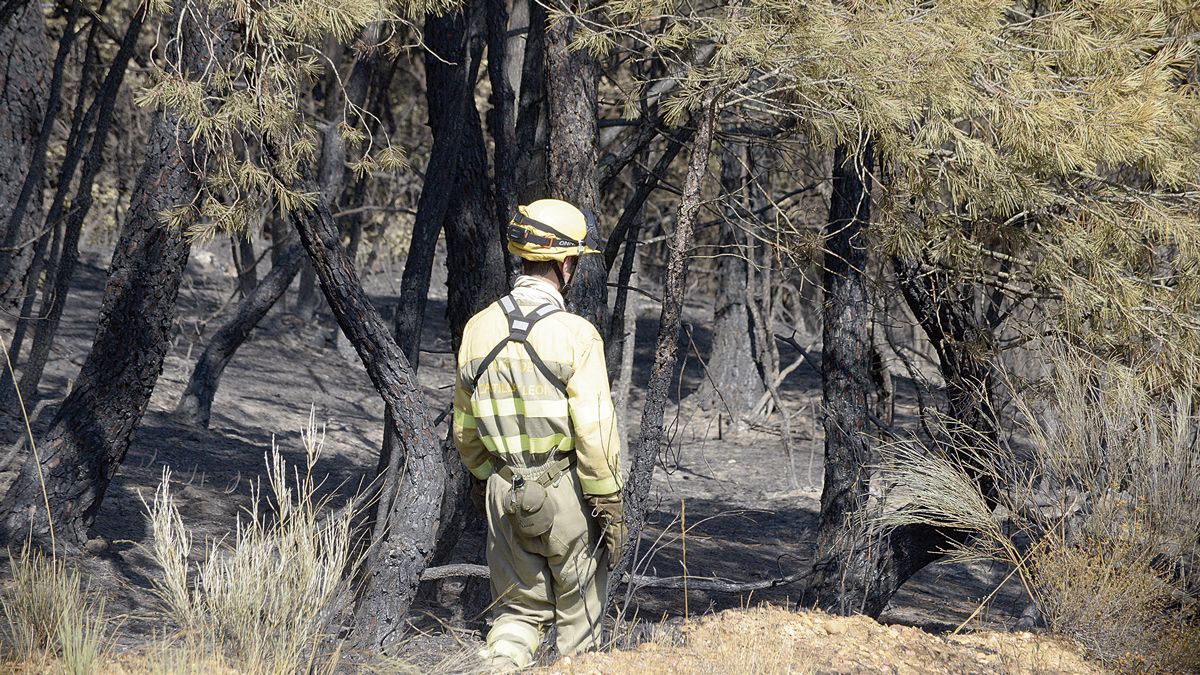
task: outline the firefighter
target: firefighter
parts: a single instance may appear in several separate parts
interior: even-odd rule
[[[584,245],[589,217],[568,202],[546,198],[521,207],[508,228],[508,250],[523,259],[523,274],[516,279],[512,293],[477,314],[467,323],[458,355],[453,420],[454,436],[462,460],[475,479],[474,494],[485,509],[488,523],[487,552],[493,600],[493,624],[481,653],[491,670],[515,670],[529,665],[550,623],[557,625],[557,647],[562,656],[599,646],[609,570],[619,561],[625,537],[620,471],[620,443],[600,335],[587,320],[565,311],[563,297],[580,255],[598,253]]]

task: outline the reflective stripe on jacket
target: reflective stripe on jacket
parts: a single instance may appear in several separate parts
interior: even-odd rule
[[[620,438],[613,408],[601,336],[587,320],[564,311],[555,313],[536,322],[527,339],[544,363],[568,386],[565,395],[535,367],[522,345],[510,341],[481,376],[474,391],[470,389],[480,363],[493,348],[509,336],[509,323],[498,303],[494,303],[468,321],[458,355],[452,431],[463,462],[476,478],[485,479],[494,471],[491,453],[516,466],[536,466],[545,462],[549,452],[576,452],[581,486],[586,494],[606,495],[620,490]],[[517,279],[512,295],[524,313],[549,302],[562,309],[563,298],[549,282],[523,275]]]

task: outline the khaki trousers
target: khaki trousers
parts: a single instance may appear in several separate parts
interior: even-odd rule
[[[566,655],[600,646],[602,616],[608,576],[607,555],[599,544],[599,529],[584,498],[576,472],[572,467],[547,488],[547,506],[556,509],[552,525],[546,534],[532,538],[523,536],[516,530],[513,518],[504,514],[503,505],[512,490],[511,483],[497,474],[490,476],[487,486],[487,510],[488,522],[487,559],[490,570],[493,605],[493,626],[488,635],[486,652],[493,661],[511,661],[511,667],[522,668],[530,664],[547,626],[553,622],[558,626],[557,645],[560,655]],[[513,467],[513,472],[535,481],[541,471]]]

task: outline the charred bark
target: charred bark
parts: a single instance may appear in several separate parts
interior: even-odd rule
[[[426,19],[425,29],[428,122],[434,138],[403,276],[393,329],[396,339],[414,370],[418,367],[425,309],[438,233],[444,228],[447,236],[448,294],[447,311],[456,343],[478,300],[489,297],[494,278],[506,284],[504,260],[497,248],[490,258],[486,243],[499,237],[491,194],[487,186],[487,163],[482,127],[472,94],[483,50],[483,0],[471,0],[454,13]],[[467,477],[452,443],[447,441],[438,448],[443,483],[439,487],[439,514],[434,533],[437,544],[431,556],[444,560],[456,541],[466,493]],[[402,454],[396,451],[389,407],[380,464],[393,474]]]
[[[8,344],[7,361],[15,366],[18,362],[25,337],[32,318],[40,279],[44,268],[48,265],[45,295],[49,297],[56,266],[53,249],[60,247],[64,229],[60,223],[53,228],[53,236],[40,236],[36,243],[31,267],[24,286],[24,292],[14,331]],[[0,372],[0,414],[18,413],[17,395],[12,372],[6,368]],[[27,398],[33,398],[32,392],[27,392]],[[48,261],[46,248],[51,248]],[[49,247],[52,238],[54,245]]]
[[[300,272],[300,280],[293,309],[293,314],[305,322],[310,321],[316,314],[318,308],[319,298],[315,271],[311,269],[305,261]]]
[[[500,298],[508,289],[504,241],[498,226],[497,206],[488,185],[488,165],[483,131],[478,114],[473,105],[468,104],[465,113],[466,120],[451,203],[444,224],[446,242],[447,288],[447,318],[450,326],[453,349],[457,352],[466,323],[476,313]]]
[[[40,213],[42,177],[36,170],[36,164],[45,162],[45,151],[54,108],[48,101],[51,78],[43,14],[39,3],[18,1],[4,7],[11,17],[0,26],[0,213],[5,232],[0,243],[0,306],[11,307],[17,304],[32,258],[31,242],[41,222]],[[71,40],[64,37],[64,47],[60,51],[64,59]]]
[[[728,413],[734,422],[751,413],[766,389],[755,352],[756,343],[752,315],[748,307],[750,250],[747,245],[746,227],[755,220],[750,203],[757,178],[751,174],[751,164],[745,143],[731,142],[726,145],[721,158],[721,176],[724,216],[721,222],[720,245],[717,262],[717,290],[714,309],[712,347],[706,369],[709,378],[699,392],[702,399]]]
[[[828,234],[825,279],[823,379],[826,405],[826,465],[814,582],[808,590],[816,604],[831,612],[879,615],[899,588],[918,571],[942,556],[941,552],[968,538],[969,532],[918,524],[882,531],[868,522],[882,504],[870,494],[871,470],[878,461],[866,429],[874,402],[872,378],[875,359],[870,330],[871,307],[865,278],[867,258],[864,230],[868,224],[871,158],[869,146],[863,156],[854,157],[841,147],[835,159],[834,190]],[[925,273],[917,261],[894,259],[893,264],[905,299],[938,352],[952,421],[945,439],[933,439],[938,451],[954,453],[963,443],[974,443],[980,436],[995,437],[995,423],[991,403],[991,369],[986,354],[987,331],[975,322],[969,298],[940,275]],[[981,478],[980,491],[990,500],[994,486]]]
[[[244,299],[250,295],[258,284],[256,260],[253,244],[248,233],[231,235],[231,254],[234,261],[238,284],[239,295]]]
[[[290,225],[285,218],[276,211],[270,214],[267,228],[271,241],[271,248],[270,255],[272,266],[277,264],[283,252],[287,250],[287,245],[295,239],[294,229]]]
[[[472,94],[482,44],[475,40],[481,19],[481,0],[471,0],[457,11],[441,16],[427,18],[425,25],[427,96],[430,126],[434,139],[419,201],[412,238],[402,277],[394,328],[396,338],[413,368],[418,368],[423,321],[437,239],[451,209],[467,126],[468,108],[474,108]]]
[[[26,279],[24,297],[15,330],[9,348],[9,359],[14,365],[18,362],[26,333],[30,327],[33,309],[43,267],[46,274],[37,324],[43,325],[53,305],[55,281],[63,247],[65,228],[61,217],[64,204],[77,168],[87,149],[86,131],[90,131],[97,107],[94,102],[84,114],[86,98],[81,90],[77,96],[72,116],[72,122],[54,196],[45,221],[45,228],[54,230],[53,241],[47,256],[47,237],[39,237],[33,256],[33,265]],[[80,70],[81,82],[86,83],[91,79],[98,57],[95,42],[98,24],[93,22],[89,31],[84,61]],[[0,373],[0,411],[18,411],[17,398],[11,374],[7,369]],[[36,392],[28,391],[27,398],[33,398]]]
[[[546,10],[543,4],[534,0],[527,0],[529,24],[523,55],[515,132],[516,144],[516,195],[519,202],[526,203],[545,197],[549,194],[549,159],[547,114],[545,45],[546,39]]]
[[[503,238],[488,182],[488,164],[482,126],[473,105],[467,105],[464,143],[461,149],[454,199],[444,226],[447,256],[447,313],[453,352],[457,353],[467,321],[509,291],[508,272]],[[446,559],[464,530],[481,528],[484,524],[473,508],[468,497],[469,476],[452,442],[446,442],[447,489],[444,532],[439,538],[439,561]]]
[[[355,648],[388,651],[404,634],[404,618],[434,549],[441,509],[445,470],[439,442],[435,436],[433,422],[414,371],[361,286],[354,265],[341,245],[339,232],[327,205],[320,201],[315,209],[294,212],[292,218],[317,275],[325,298],[347,340],[353,345],[376,389],[387,406],[391,434],[399,443],[384,474],[373,521],[372,544],[363,567],[364,583],[357,603],[355,628],[351,640]]]
[[[546,91],[555,92],[548,99],[550,196],[568,201],[584,211],[596,212],[599,198],[597,166],[597,87],[599,67],[596,57],[587,50],[570,48],[579,26],[578,19],[568,14],[547,28],[545,39]],[[607,267],[602,256],[587,255],[580,257],[567,294],[568,309],[591,322],[602,336],[606,334],[609,324],[607,298]],[[602,249],[600,233],[594,221],[588,229],[587,243],[591,248]],[[587,12],[587,2],[573,2],[571,8],[574,12]]]
[[[159,215],[166,209],[189,203],[200,189],[199,174],[192,162],[206,153],[190,141],[190,129],[174,115],[159,113],[148,141],[146,158],[135,183],[132,202],[113,257],[93,345],[72,390],[58,410],[38,446],[39,453],[29,456],[0,505],[0,537],[14,543],[29,535],[36,545],[54,549],[56,539],[70,549],[83,542],[110,482],[124,458],[133,431],[140,420],[161,369],[173,329],[175,302],[190,246],[182,231],[162,225]],[[224,59],[222,38],[205,43],[196,38],[202,31],[191,23],[199,13],[191,13],[181,22],[184,66],[190,73],[202,68],[209,59]]]
[[[948,416],[955,427],[950,427],[951,445],[975,445],[980,438],[996,441],[997,423],[994,405],[994,373],[991,355],[995,352],[992,329],[976,318],[982,313],[976,310],[974,290],[969,285],[955,284],[948,274],[939,272],[915,259],[893,258],[893,265],[899,286],[907,305],[937,353],[945,390]],[[990,494],[991,485],[983,485],[985,495]]]
[[[63,174],[47,216],[47,224],[65,218],[63,239],[60,252],[53,266],[53,275],[47,275],[47,286],[35,331],[29,357],[20,381],[20,388],[26,398],[35,398],[60,323],[78,259],[78,247],[83,225],[93,203],[92,188],[105,163],[105,149],[114,118],[116,101],[130,60],[135,52],[138,37],[147,12],[143,7],[132,15],[118,50],[94,100],[75,131],[79,142],[78,148],[69,152],[63,163]],[[74,197],[68,210],[64,213],[64,202],[78,156],[83,147],[89,120],[95,118],[95,125]]]
[[[814,580],[809,590],[820,607],[842,614],[861,612],[877,616],[893,589],[880,588],[878,557],[885,546],[873,540],[867,530],[870,470],[876,459],[868,432],[870,381],[870,308],[866,274],[868,261],[867,233],[870,217],[872,150],[868,144],[860,152],[840,145],[835,154],[830,214],[825,233],[822,372],[825,444],[824,480]]]
[[[30,5],[36,5],[30,0],[4,0],[0,7],[0,30],[5,29],[16,16],[20,12]]]
[[[671,242],[664,282],[663,299],[654,360],[644,403],[640,433],[632,449],[632,465],[624,493],[626,519],[630,534],[630,545],[624,558],[615,569],[613,578],[619,578],[629,565],[637,540],[644,525],[654,467],[667,439],[664,426],[665,410],[677,359],[681,316],[693,239],[693,230],[700,205],[702,188],[708,162],[715,121],[715,104],[710,101],[701,112],[679,209],[678,221]]]
[[[212,405],[222,373],[240,347],[249,337],[252,331],[283,295],[294,279],[304,259],[304,250],[298,241],[290,241],[269,272],[221,323],[196,363],[188,383],[174,411],[175,416],[185,423],[205,428],[209,425]]]
[[[447,313],[453,351],[457,353],[467,321],[474,315],[505,294],[508,289],[508,271],[498,209],[489,181],[487,151],[481,120],[472,98],[463,102],[461,139],[451,201],[443,226],[446,244],[447,286]],[[439,534],[435,561],[446,561],[464,529],[478,529],[484,524],[475,514],[468,498],[469,477],[452,442],[447,441],[444,446],[447,476],[443,510],[443,529]],[[482,34],[472,29],[468,49],[471,60],[477,63],[482,51]]]
[[[611,382],[620,383],[619,387],[614,386],[614,399],[620,399],[622,403],[626,402],[629,385],[628,377],[624,377],[626,351],[634,351],[637,314],[628,303],[630,286],[637,257],[638,237],[644,222],[644,199],[638,201],[636,192],[626,204],[620,221],[624,224],[624,249],[616,287],[612,315],[608,331],[605,335],[605,356]],[[645,179],[644,156],[641,163],[635,165],[632,178],[635,184],[641,184]],[[623,406],[617,406],[618,413],[623,412]],[[627,322],[632,330],[627,334]]]
[[[488,127],[494,142],[494,180],[496,209],[501,223],[507,223],[515,216],[517,203],[517,178],[516,95],[509,77],[509,13],[507,0],[486,0],[488,48],[488,73],[492,91],[490,99],[492,107],[487,118]]]

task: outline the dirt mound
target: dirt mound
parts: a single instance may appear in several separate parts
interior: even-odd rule
[[[818,612],[792,612],[772,606],[747,610],[730,610],[698,620],[685,629],[683,646],[666,634],[633,650],[588,654],[562,659],[542,671],[546,673],[692,673],[710,675],[717,673],[794,673],[817,672],[860,673],[890,672],[895,673],[1094,673],[1100,669],[1069,646],[1058,641],[1028,633],[985,632],[955,636],[938,636],[910,627],[884,625],[864,617],[837,617]]]

